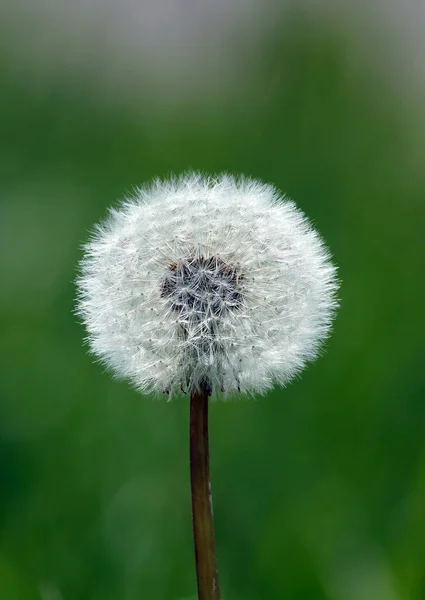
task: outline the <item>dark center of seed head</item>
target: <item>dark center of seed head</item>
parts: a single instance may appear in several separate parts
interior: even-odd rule
[[[190,257],[171,264],[167,269],[161,284],[161,297],[170,299],[172,309],[181,314],[181,316],[198,320],[206,317],[217,316],[232,310],[238,310],[242,304],[242,291],[244,276],[233,266],[228,264],[218,257]]]

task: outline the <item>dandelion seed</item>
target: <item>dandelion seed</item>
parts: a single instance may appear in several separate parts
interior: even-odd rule
[[[207,379],[213,391],[228,395],[235,392],[263,393],[275,384],[285,384],[316,356],[322,341],[328,334],[336,305],[335,294],[337,288],[335,268],[321,238],[302,213],[273,187],[253,180],[222,175],[216,178],[205,178],[198,174],[190,174],[180,178],[156,182],[140,189],[117,209],[113,209],[86,246],[86,255],[81,264],[78,311],[86,325],[92,351],[118,376],[128,378],[142,392],[161,392],[166,388],[172,396]]]

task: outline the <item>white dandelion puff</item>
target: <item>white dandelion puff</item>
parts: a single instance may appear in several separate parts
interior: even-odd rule
[[[141,392],[165,392],[178,395],[204,382],[211,391],[227,394],[237,392],[263,393],[275,384],[285,384],[316,356],[322,342],[328,335],[336,305],[336,269],[322,240],[301,211],[272,186],[250,179],[222,175],[215,178],[189,173],[181,178],[155,182],[139,189],[117,209],[112,209],[86,246],[79,279],[78,312],[86,326],[91,349],[116,375],[130,380]]]

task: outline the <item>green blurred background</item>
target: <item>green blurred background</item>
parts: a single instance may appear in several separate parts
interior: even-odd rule
[[[3,4],[3,34],[0,46],[0,230],[2,365],[0,408],[0,599],[8,600],[194,600],[196,596],[190,509],[187,398],[164,403],[140,396],[124,382],[117,382],[91,359],[82,343],[84,331],[73,316],[76,268],[87,233],[113,203],[139,183],[189,169],[238,172],[276,184],[312,218],[334,254],[342,278],[341,307],[325,354],[296,381],[259,399],[215,403],[211,409],[211,457],[220,581],[224,600],[421,600],[425,598],[425,443],[423,278],[424,254],[425,130],[420,81],[404,81],[409,64],[393,60],[404,41],[380,20],[367,32],[360,21],[329,10],[279,9],[270,3],[249,22],[223,14],[227,38],[214,46],[210,28],[220,28],[219,19],[198,25],[199,39],[185,38],[167,46],[167,30],[132,55],[111,60],[120,43],[108,44],[101,35],[79,39],[77,21],[67,44],[59,44],[70,17],[50,21],[46,6],[33,31],[34,16]],[[184,48],[180,64],[172,65],[173,48]],[[261,17],[268,16],[265,27],[254,29]],[[203,46],[202,26],[210,37]]]

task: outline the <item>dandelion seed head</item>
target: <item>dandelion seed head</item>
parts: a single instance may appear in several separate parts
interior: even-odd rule
[[[316,355],[329,332],[336,305],[336,270],[321,238],[300,210],[272,186],[254,180],[223,175],[215,178],[189,173],[182,177],[154,183],[138,189],[99,225],[86,246],[79,279],[78,312],[86,326],[91,349],[116,375],[130,380],[142,392],[165,392],[176,396],[206,381],[213,391],[226,395],[236,392],[262,393],[276,384],[286,385]]]

